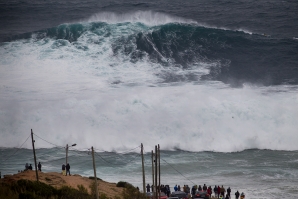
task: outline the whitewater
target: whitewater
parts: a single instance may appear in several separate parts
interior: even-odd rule
[[[1,132],[5,140],[2,143],[4,147],[19,146],[31,129],[45,138],[62,146],[70,139],[84,147],[99,145],[103,150],[124,150],[130,146],[142,143],[153,146],[158,143],[168,150],[177,149],[192,151],[205,151],[234,152],[253,148],[277,150],[297,150],[298,137],[296,136],[298,108],[297,87],[286,85],[265,87],[248,84],[243,84],[242,88],[234,88],[217,81],[202,81],[199,77],[210,73],[210,68],[219,63],[195,59],[184,69],[182,65],[177,66],[173,57],[164,58],[153,43],[148,43],[156,55],[153,60],[146,54],[138,49],[135,39],[140,32],[144,34],[160,27],[131,22],[123,22],[114,24],[98,23],[63,24],[55,30],[56,37],[36,36],[43,33],[33,33],[31,37],[1,44],[0,54],[1,60]],[[199,76],[196,81],[187,80],[191,75]],[[76,35],[80,34],[76,41],[68,41]],[[57,39],[61,33],[68,39]],[[184,56],[192,52],[178,52]],[[165,26],[176,18],[171,21],[167,18]],[[152,24],[150,17],[147,24]],[[118,18],[126,19],[119,15]],[[51,147],[46,145],[39,147]],[[143,17],[142,21],[148,18]]]
[[[76,143],[69,153],[69,160],[72,166],[72,172],[87,176],[93,175],[90,153],[91,145],[97,150],[98,176],[104,180],[112,182],[127,181],[142,188],[141,181],[140,143],[145,146],[146,178],[151,185],[151,152],[158,143],[162,148],[162,183],[172,187],[176,184],[185,185],[201,184],[232,186],[232,197],[237,189],[244,191],[248,198],[295,198],[297,187],[298,138],[297,134],[298,98],[295,71],[289,68],[297,63],[297,56],[289,59],[287,55],[295,51],[298,42],[290,38],[280,38],[264,36],[262,32],[252,31],[241,27],[231,28],[173,15],[151,11],[136,11],[127,13],[107,12],[99,12],[82,19],[15,35],[8,40],[0,43],[0,158],[2,175],[14,173],[18,170],[22,170],[26,162],[33,162],[30,137],[31,128],[34,131],[38,158],[43,164],[44,171],[60,171],[61,164],[65,161],[65,145]],[[271,67],[275,62],[270,62],[275,56],[289,64],[284,69]],[[261,60],[259,56],[262,52],[267,59]],[[246,61],[257,62],[256,67]],[[240,67],[235,69],[235,64]]]

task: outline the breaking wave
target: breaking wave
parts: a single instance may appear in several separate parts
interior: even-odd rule
[[[225,152],[240,151],[253,148],[279,150],[297,150],[297,123],[295,119],[298,113],[297,105],[297,56],[292,56],[298,44],[293,40],[273,38],[256,34],[249,34],[245,31],[237,31],[208,27],[189,20],[151,12],[138,12],[127,14],[101,13],[81,22],[61,25],[47,29],[16,36],[9,41],[1,43],[0,54],[1,103],[0,108],[0,132],[5,141],[3,146],[15,146],[26,138],[32,128],[36,134],[59,145],[65,145],[70,139],[87,147],[93,145],[108,151],[119,150],[142,143],[153,146],[158,143],[165,149],[171,150],[180,149],[188,151],[221,151]],[[46,143],[37,147],[52,147]]]

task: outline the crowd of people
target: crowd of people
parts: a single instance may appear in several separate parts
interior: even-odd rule
[[[25,165],[25,167],[24,171],[28,170],[32,170],[33,168],[32,169],[32,164],[29,165],[27,162]],[[41,168],[42,166],[40,162],[38,164],[38,171],[41,171]]]
[[[214,196],[214,197],[222,199],[231,199],[231,193],[232,191],[230,187],[229,186],[226,190],[225,188],[222,184],[221,188],[219,185],[215,185],[214,188],[205,184],[203,186],[199,185],[200,186],[194,185],[191,189],[188,185],[184,185],[181,189],[180,185],[175,185],[174,188],[174,192],[181,191],[185,192],[189,199],[190,198],[194,198],[197,192],[206,192],[211,197],[213,194]],[[171,193],[170,186],[168,185],[161,185],[160,187],[160,191],[163,192],[169,197]],[[238,190],[235,193],[235,198],[238,199],[244,199],[245,197],[245,195],[242,191],[241,195]],[[148,184],[147,183],[146,190],[148,192],[153,191],[153,185],[151,186]]]

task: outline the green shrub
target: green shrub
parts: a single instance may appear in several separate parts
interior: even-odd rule
[[[91,176],[88,178],[94,180],[96,178]],[[103,180],[97,177],[97,181],[98,180],[102,181]]]
[[[87,190],[84,186],[80,185],[78,187],[79,190],[70,187],[64,186],[59,189],[57,189],[49,185],[43,183],[34,181],[34,182],[26,180],[20,180],[16,182],[11,184],[1,184],[0,187],[0,198],[3,199],[92,199],[91,195],[89,195]]]
[[[11,188],[12,187],[6,184],[0,184],[0,198],[3,199],[16,199],[20,198],[17,196],[20,195],[11,189]]]
[[[77,186],[79,191],[83,193],[87,193],[88,195],[88,192],[86,188],[82,185],[79,185]]]
[[[123,189],[122,195],[123,199],[132,199],[130,198],[139,199],[148,199],[146,195],[146,194],[139,192],[139,190],[130,184],[128,182],[125,187],[125,189]]]
[[[106,194],[102,193],[100,193],[99,198],[100,199],[110,199]]]
[[[45,180],[48,181],[52,181],[52,180],[46,177]]]
[[[58,191],[58,198],[65,199],[90,199],[92,198],[88,193],[79,191],[80,190],[77,190],[67,186],[65,186],[61,187]]]
[[[121,187],[125,188],[128,183],[123,181],[119,181],[116,185],[117,187]]]

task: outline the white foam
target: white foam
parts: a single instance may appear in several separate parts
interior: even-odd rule
[[[180,83],[175,85],[165,84],[159,84],[160,80],[156,75],[168,70],[173,73],[182,74],[188,72],[178,68],[164,68],[157,63],[151,63],[146,56],[136,63],[131,63],[128,57],[122,54],[113,54],[111,45],[117,37],[124,36],[119,28],[111,32],[112,36],[107,38],[87,32],[79,38],[76,44],[65,43],[61,46],[55,44],[56,40],[50,39],[46,42],[37,42],[33,40],[22,40],[4,44],[0,50],[0,120],[1,146],[6,147],[19,146],[30,134],[30,129],[46,140],[61,146],[71,142],[77,143],[79,147],[88,147],[93,146],[106,151],[129,149],[142,143],[147,146],[153,146],[159,144],[165,149],[172,150],[176,148],[191,151],[221,151],[225,152],[238,151],[250,148],[281,150],[298,150],[296,134],[298,110],[297,104],[298,100],[297,88],[286,86],[281,86],[270,88],[263,88],[246,85],[241,89],[230,88],[219,82],[199,82],[202,84]],[[209,73],[208,65],[200,63],[189,72]],[[35,144],[37,148],[53,146],[41,140]],[[78,49],[75,45],[83,45],[87,47],[86,51]],[[90,38],[102,41],[99,45],[95,45]],[[31,143],[27,142],[24,146],[31,148]],[[281,89],[284,92],[274,92]],[[118,81],[120,84],[111,84]]]
[[[102,12],[92,15],[88,20],[87,18],[87,22],[105,22],[111,24],[127,22],[138,23],[142,23],[146,25],[152,26],[161,25],[169,23],[196,23],[194,20],[182,18],[162,13],[150,11],[134,11],[136,12],[124,13],[120,14],[111,12]]]

